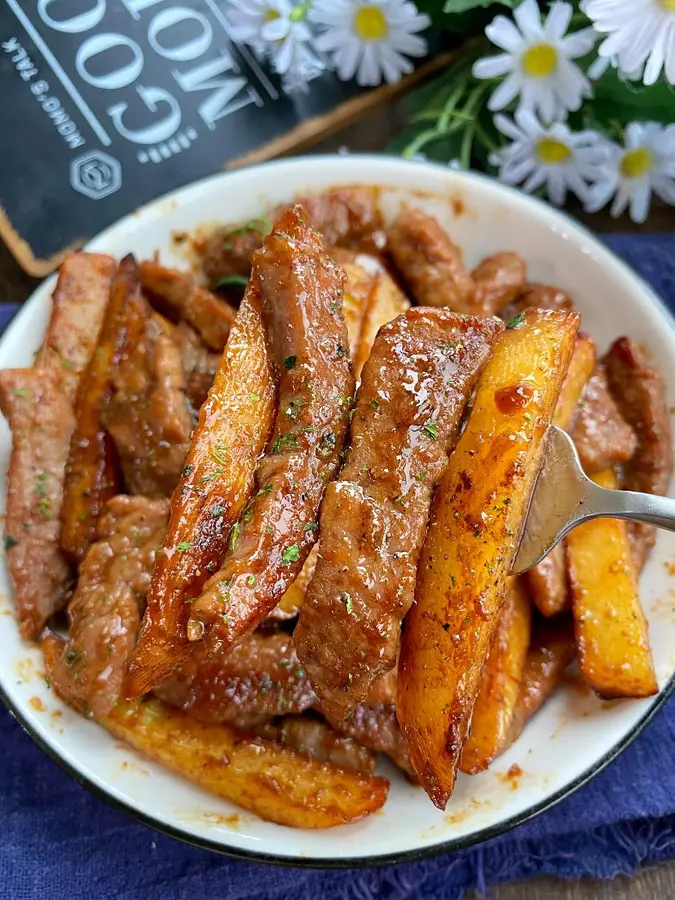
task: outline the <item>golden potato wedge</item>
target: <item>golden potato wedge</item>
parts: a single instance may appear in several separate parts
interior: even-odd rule
[[[544,560],[524,575],[533,601],[543,616],[553,616],[570,607],[571,601],[563,546],[558,545]],[[579,334],[576,339],[572,358],[561,391],[553,418],[553,423],[566,430],[571,426],[573,416],[586,383],[593,373],[597,359],[597,351],[594,341],[587,334]]]
[[[521,734],[525,725],[551,695],[560,682],[563,674],[575,655],[574,631],[571,616],[564,615],[553,620],[539,620],[534,626],[526,661],[522,674],[520,692],[512,720],[510,733],[506,742],[501,749],[503,753]]]
[[[357,351],[352,357],[355,375],[358,380],[365,363],[369,356],[376,336],[380,328],[408,310],[410,306],[410,302],[382,265],[378,263],[378,269],[364,314]]]
[[[147,702],[122,701],[100,721],[114,736],[217,796],[237,804],[267,820],[291,827],[321,829],[357,821],[379,809],[387,799],[389,781],[382,777],[346,772],[332,765],[317,761],[274,742],[249,736],[223,725],[207,726],[155,700]]]
[[[372,258],[343,247],[333,247],[328,252],[332,259],[342,267],[346,277],[343,290],[343,298],[342,311],[347,329],[352,362],[354,362],[359,348],[363,319],[376,278],[376,273],[359,263],[360,257],[379,266],[378,261]]]
[[[253,488],[256,465],[272,430],[276,408],[276,382],[271,368],[261,310],[261,299],[254,270],[233,326],[213,385],[201,409],[182,476],[172,498],[172,513],[166,539],[158,557],[138,644],[131,662],[125,688],[130,697],[145,693],[166,676],[188,651],[186,627],[190,612],[190,601],[199,595],[206,580],[217,569],[227,545],[230,530],[243,511]]]
[[[554,311],[529,310],[519,315],[497,340],[493,354],[480,379],[472,413],[436,492],[417,572],[416,601],[406,619],[400,659],[397,712],[410,749],[413,767],[435,805],[444,808],[452,791],[483,668],[504,599],[508,575],[511,568],[529,499],[540,465],[545,432],[552,417],[572,353],[579,322],[579,314]]]
[[[595,369],[597,361],[597,349],[595,343],[591,337],[583,332],[577,335],[571,361],[561,391],[552,422],[564,430],[568,430],[573,420],[574,414],[585,386]]]
[[[598,694],[606,698],[651,696],[658,691],[648,636],[648,628],[639,600],[637,574],[632,560],[626,522],[614,519],[599,519],[584,523],[573,530],[565,540],[572,596],[577,653],[582,676]],[[609,469],[592,477],[595,482],[605,488],[617,488],[617,479],[614,470]]]
[[[513,718],[520,692],[521,682],[531,635],[532,604],[523,581],[519,578],[511,578],[507,591],[506,601],[500,615],[495,634],[482,674],[479,692],[474,706],[470,732],[461,756],[460,769],[467,774],[475,774],[486,769],[491,761],[500,754],[508,742]]]

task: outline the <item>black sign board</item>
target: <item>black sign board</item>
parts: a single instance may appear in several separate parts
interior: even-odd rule
[[[307,122],[349,105],[360,92],[354,84],[342,83],[318,64],[307,89],[287,91],[277,76],[261,64],[250,48],[230,40],[226,0],[5,0],[0,9],[0,232],[23,266],[33,274],[46,274],[57,262],[65,249],[86,239],[145,202],[232,163],[257,148],[272,147],[271,143]]]

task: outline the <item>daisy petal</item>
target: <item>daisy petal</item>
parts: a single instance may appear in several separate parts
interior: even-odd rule
[[[566,37],[560,42],[568,58],[574,59],[589,53],[594,47],[598,37],[597,32],[592,28],[587,28]]]
[[[513,13],[516,24],[525,38],[531,40],[535,40],[543,37],[543,33],[539,8],[535,0],[522,0]]]
[[[635,188],[630,205],[630,216],[633,221],[639,223],[646,221],[651,202],[651,188],[648,181],[644,178]]]
[[[556,40],[561,39],[567,30],[572,16],[572,7],[569,3],[563,2],[554,2],[551,5],[544,27],[544,32],[547,37]]]
[[[584,206],[585,210],[590,213],[596,212],[606,206],[616,190],[618,178],[611,176],[593,184],[588,192]]]
[[[498,47],[508,52],[515,53],[520,51],[523,46],[523,37],[513,23],[504,16],[498,15],[485,29],[485,33],[488,39]]]
[[[488,103],[488,108],[492,111],[501,110],[515,99],[519,92],[521,85],[521,80],[518,74],[512,72],[497,88],[490,97]]]
[[[472,69],[472,73],[476,78],[485,79],[489,79],[503,76],[513,69],[514,63],[512,56],[508,54],[502,54],[480,59],[475,63]]]

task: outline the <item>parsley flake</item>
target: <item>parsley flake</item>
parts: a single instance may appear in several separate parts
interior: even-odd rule
[[[290,545],[282,554],[282,561],[285,563],[291,563],[296,561],[300,558],[300,553],[297,545]]]
[[[434,423],[430,422],[423,425],[423,431],[433,440],[437,440],[439,432],[437,427]]]
[[[525,319],[525,312],[520,312],[509,321],[506,325],[506,329],[518,329],[523,323]]]
[[[287,356],[284,360],[284,365],[287,370],[291,370],[296,368],[297,356],[292,354],[291,356]]]

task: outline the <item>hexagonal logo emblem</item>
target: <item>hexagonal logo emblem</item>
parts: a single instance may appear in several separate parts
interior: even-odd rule
[[[115,192],[122,186],[122,170],[119,161],[102,151],[95,151],[75,158],[70,163],[70,179],[72,187],[80,193],[94,200],[100,200]]]

